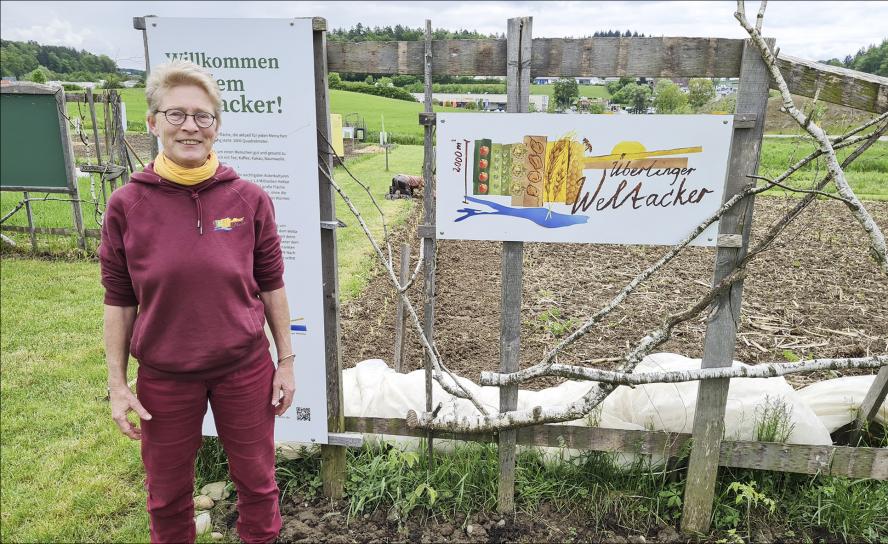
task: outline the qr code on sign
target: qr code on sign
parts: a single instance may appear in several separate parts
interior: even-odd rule
[[[311,421],[311,409],[306,407],[296,407],[296,421]]]

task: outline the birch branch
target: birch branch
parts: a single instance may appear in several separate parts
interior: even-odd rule
[[[767,4],[767,0],[761,0],[756,22],[756,31],[761,32],[765,12]]]
[[[383,237],[387,250],[389,263],[393,262],[393,256],[390,238],[384,213],[367,185],[362,182],[355,176],[351,172],[345,164],[345,161],[341,159],[335,151],[332,145],[323,133],[317,132],[325,141],[331,150],[325,154],[331,155],[338,159],[340,164],[344,170],[357,184],[363,188],[370,198],[372,203],[378,212],[381,218],[383,231]],[[327,176],[332,180],[332,175]],[[326,160],[324,164],[326,168]],[[319,149],[319,154],[322,152]]]
[[[795,373],[825,370],[868,369],[888,366],[888,355],[857,358],[819,359],[806,360],[789,363],[765,363],[753,366],[729,367],[685,370],[635,373],[602,370],[572,365],[552,364],[550,375],[573,379],[587,380],[618,385],[632,386],[655,383],[675,383],[713,379],[742,378],[771,378]]]
[[[419,251],[418,260],[416,265],[412,274],[408,280],[404,285],[398,285],[397,290],[399,294],[403,294],[405,292],[410,288],[417,278],[419,273],[423,266],[424,254],[425,249],[424,244],[420,243],[419,246]]]
[[[388,274],[389,278],[399,290],[399,296],[407,309],[415,328],[419,334],[420,341],[425,349],[430,355],[430,359],[434,368],[434,377],[446,392],[457,397],[469,400],[479,412],[486,414],[486,410],[482,405],[463,385],[451,371],[444,366],[436,355],[437,350],[432,347],[424,332],[416,311],[405,292],[400,291],[400,284],[395,274],[391,261],[386,261],[385,256],[373,237],[360,212],[351,200],[333,178],[332,174],[326,166],[319,162],[320,168],[332,186],[343,199],[349,209],[355,217],[371,244],[379,259],[383,264]],[[442,374],[446,374],[451,381],[445,380]]]
[[[770,179],[764,176],[754,175],[749,174],[747,177],[752,179],[765,180],[771,187],[775,186],[791,192],[812,194],[836,200],[844,203],[851,207],[856,205],[852,202],[841,197],[822,191],[796,188],[791,187]]]
[[[784,109],[797,123],[815,139],[826,155],[826,163],[838,193],[847,200],[855,204],[857,208],[851,208],[852,214],[868,235],[870,243],[870,254],[884,274],[888,275],[888,249],[885,238],[879,227],[849,185],[829,139],[821,127],[805,116],[797,109],[784,79],[777,66],[776,59],[758,29],[751,26],[745,15],[745,0],[738,0],[735,17],[750,36],[752,41],[759,50],[770,73],[782,96]]]

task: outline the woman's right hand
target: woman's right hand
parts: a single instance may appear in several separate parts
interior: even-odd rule
[[[127,416],[130,411],[136,412],[140,419],[149,420],[153,418],[142,405],[135,395],[128,386],[123,385],[110,388],[109,393],[112,417],[122,433],[132,439],[137,440],[141,440],[141,430],[139,426],[131,423]]]

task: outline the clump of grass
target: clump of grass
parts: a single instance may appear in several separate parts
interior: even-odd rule
[[[203,437],[203,442],[195,460],[195,478],[196,482],[195,487],[197,489],[208,483],[229,479],[229,472],[228,461],[220,441],[217,437]]]
[[[796,426],[792,422],[792,408],[788,406],[784,400],[779,398],[773,398],[766,396],[763,403],[758,406],[755,411],[754,430],[755,440],[761,442],[786,442]]]

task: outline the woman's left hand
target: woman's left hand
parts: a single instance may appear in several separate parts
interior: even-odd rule
[[[271,404],[275,407],[275,414],[279,416],[283,415],[291,405],[293,400],[295,389],[295,379],[292,359],[279,364],[274,374]]]

